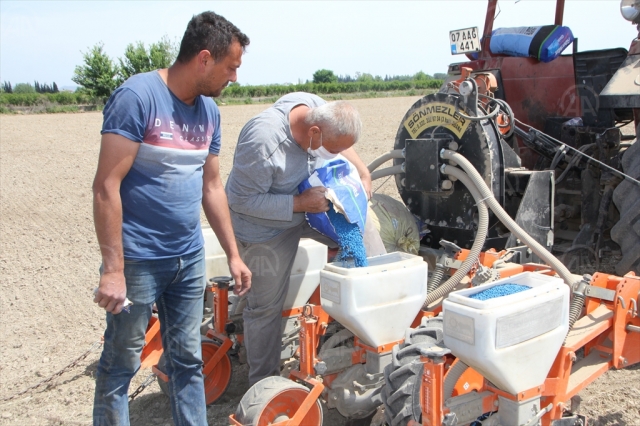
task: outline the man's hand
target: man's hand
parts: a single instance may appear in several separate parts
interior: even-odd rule
[[[229,259],[228,264],[231,274],[235,282],[234,290],[233,291],[235,295],[241,296],[245,295],[251,288],[251,277],[252,275],[250,270],[240,258],[241,257],[237,257],[233,259]]]
[[[329,201],[325,196],[326,188],[321,186],[309,188],[300,194],[294,196],[294,204],[293,211],[296,212],[321,213],[329,210]]]
[[[94,301],[96,303],[107,311],[115,315],[120,313],[122,311],[126,298],[126,287],[124,273],[122,272],[106,272],[101,275],[99,286],[95,294]]]
[[[371,176],[367,169],[365,173],[360,173],[361,182],[362,182],[367,198],[367,200],[370,200],[372,196],[372,185]]]

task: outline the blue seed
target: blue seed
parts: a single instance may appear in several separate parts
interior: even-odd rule
[[[364,246],[363,239],[359,226],[355,223],[349,223],[342,214],[336,212],[331,204],[327,214],[339,238],[338,244],[340,249],[336,257],[335,261],[342,261],[348,268],[352,261],[356,267],[361,267],[368,266],[368,263]]]
[[[497,285],[469,296],[470,298],[483,301],[498,297],[500,297],[521,292],[531,288],[530,286],[516,284],[510,283],[505,284]]]

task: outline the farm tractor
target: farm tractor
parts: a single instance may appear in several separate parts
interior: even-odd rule
[[[357,425],[422,425],[585,426],[587,420],[578,413],[579,392],[611,368],[619,369],[640,362],[640,207],[640,144],[635,143],[640,125],[640,40],[635,39],[629,48],[579,52],[575,40],[572,53],[546,63],[529,58],[494,55],[489,49],[497,0],[489,0],[480,51],[466,62],[450,65],[448,79],[439,92],[422,97],[406,113],[399,126],[393,149],[368,165],[374,180],[392,175],[405,206],[422,224],[418,254],[395,252],[370,258],[368,267],[350,268],[328,261],[327,247],[303,239],[292,272],[289,294],[282,316],[282,376],[265,378],[250,388],[229,420],[231,425],[323,425],[323,402]],[[233,284],[225,274],[225,258],[211,230],[205,230],[208,275],[212,277],[206,296],[208,322],[203,323],[203,365],[207,403],[217,401],[231,381],[231,354],[243,360],[241,304],[229,291]],[[167,387],[157,320],[151,319],[142,356],[143,366],[152,366],[163,389]],[[582,271],[585,258],[596,271],[607,255],[621,251],[615,274]],[[623,17],[640,25],[640,2],[622,0]],[[557,0],[555,25],[562,25],[564,0]],[[633,122],[637,135],[622,134],[620,127]],[[521,292],[500,293],[511,284],[525,287]],[[475,297],[487,291],[495,295],[486,299]]]

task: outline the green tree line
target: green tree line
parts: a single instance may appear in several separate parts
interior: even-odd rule
[[[222,98],[247,98],[281,96],[288,93],[300,91],[308,92],[316,94],[342,94],[366,92],[382,92],[397,91],[415,89],[438,89],[442,84],[443,80],[435,79],[429,80],[393,81],[360,81],[345,83],[317,83],[311,82],[299,84],[281,85],[276,84],[272,85],[243,86],[236,83],[230,84],[222,93]]]
[[[75,67],[72,79],[79,87],[75,93],[60,92],[55,82],[51,85],[36,82],[33,86],[28,83],[17,84],[13,88],[10,82],[4,82],[0,87],[0,106],[14,105],[21,106],[47,105],[49,103],[64,105],[104,103],[115,89],[132,75],[170,66],[176,58],[179,46],[165,35],[161,40],[148,46],[139,41],[128,45],[122,57],[115,60],[109,57],[105,51],[103,43],[98,43],[83,53],[83,63]],[[421,71],[413,75],[389,76],[382,77],[358,72],[353,77],[349,75],[336,75],[332,70],[322,69],[313,73],[313,80],[297,84],[243,85],[231,83],[223,92],[221,97],[241,99],[278,97],[291,92],[302,91],[323,95],[332,94],[351,94],[367,92],[386,92],[433,89],[439,89],[446,74],[428,75]]]
[[[28,93],[13,93],[0,93],[0,106],[7,106],[11,105],[18,106],[33,106],[50,104],[69,105],[78,105],[89,104],[95,100],[88,94],[80,92],[38,93],[34,92]]]
[[[152,44],[147,49],[142,42],[128,45],[123,58],[119,58],[117,63],[107,56],[101,43],[96,45],[83,55],[84,64],[76,67],[72,80],[81,86],[91,95],[106,98],[124,81],[132,75],[170,66],[176,58],[178,51],[178,43],[173,43],[165,36],[160,42]],[[365,92],[394,91],[417,89],[438,89],[443,80],[434,78],[421,71],[412,76],[379,77],[366,73],[356,73],[356,78],[337,76],[330,70],[322,69],[314,73],[312,82],[286,85],[277,84],[269,85],[244,86],[237,83],[230,84],[222,93],[222,98],[247,98],[280,96],[295,91],[304,91],[319,94],[339,94]]]
[[[395,81],[432,80],[430,79],[442,80],[446,79],[447,74],[443,73],[437,73],[432,76],[420,71],[412,75],[396,75],[392,76],[386,75],[383,77],[378,75],[374,76],[372,74],[356,72],[354,77],[348,74],[346,75],[335,75],[332,70],[323,69],[316,71],[313,75],[313,83],[342,83],[361,82],[382,81],[386,82],[391,81]]]
[[[4,81],[0,87],[0,112],[8,112],[7,105],[31,107],[41,105],[55,104],[64,106],[88,104],[103,104],[115,89],[132,75],[170,66],[173,62],[177,54],[177,44],[171,41],[166,35],[159,42],[151,44],[148,48],[141,42],[130,44],[125,49],[124,56],[115,61],[108,56],[104,50],[104,44],[98,43],[83,54],[83,64],[76,66],[72,80],[80,86],[75,92],[60,92],[56,83],[50,85],[37,82],[33,85],[29,83],[20,83],[12,86],[10,82]]]
[[[124,57],[118,58],[117,63],[105,53],[103,43],[98,43],[83,54],[83,64],[76,66],[72,80],[91,96],[107,99],[116,88],[132,75],[170,66],[176,58],[178,51],[177,43],[170,40],[168,36],[164,36],[159,42],[153,43],[147,48],[144,43],[139,41],[126,47]]]
[[[35,80],[33,87],[30,83],[22,83],[16,84],[15,89],[10,82],[4,81],[0,87],[0,93],[58,93],[59,89],[54,81],[52,85],[45,84],[47,83],[42,84]]]

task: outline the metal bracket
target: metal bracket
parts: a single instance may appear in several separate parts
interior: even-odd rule
[[[425,348],[419,348],[419,351],[422,356],[429,357],[443,357],[451,353],[451,350],[445,347],[442,347],[435,345]]]
[[[450,258],[445,258],[444,261],[443,265],[448,268],[459,269],[461,266],[463,262],[462,261]]]
[[[457,417],[455,413],[446,413],[443,419],[442,425],[445,426],[456,426],[458,423]]]
[[[355,381],[352,382],[354,387],[360,391],[360,392],[364,392],[371,389],[381,388],[384,383],[384,373],[380,373],[375,375],[374,380],[376,380],[370,383],[360,384],[359,382]]]
[[[581,415],[570,415],[572,416],[562,418],[557,420],[553,420],[551,424],[553,426],[583,426],[587,424],[587,418]]]
[[[223,289],[228,288],[233,286],[234,281],[232,277],[230,276],[216,276],[214,277],[209,279],[209,282],[212,283],[216,284],[218,288]]]
[[[591,298],[596,298],[609,301],[614,301],[615,299],[616,292],[617,291],[589,285],[586,285],[584,289],[584,295]]]

